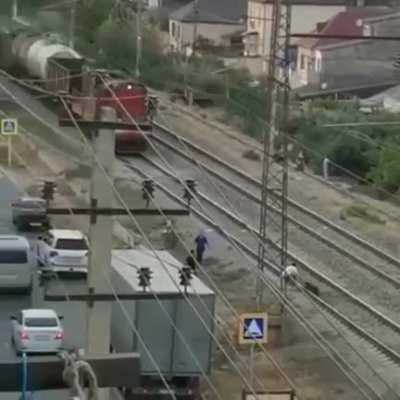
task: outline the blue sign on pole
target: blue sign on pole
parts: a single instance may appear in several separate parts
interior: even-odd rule
[[[239,334],[239,343],[243,344],[250,343],[248,344],[257,343],[267,343],[268,322],[267,313],[258,313],[256,314],[245,314],[241,315],[240,327]]]

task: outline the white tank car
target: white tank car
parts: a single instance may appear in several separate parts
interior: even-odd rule
[[[14,40],[12,44],[12,54],[20,66],[26,69],[30,76],[45,80],[48,78],[48,62],[50,58],[62,58],[81,59],[81,56],[75,51],[69,47],[63,44],[59,36],[55,34],[48,34],[36,35],[24,33],[20,33]]]

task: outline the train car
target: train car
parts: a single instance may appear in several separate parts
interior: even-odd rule
[[[214,325],[215,294],[199,278],[193,277],[189,289],[190,303],[179,295],[183,289],[180,285],[179,270],[183,265],[166,251],[157,251],[158,259],[150,250],[114,250],[112,254],[112,266],[111,279],[116,291],[121,294],[143,292],[143,288],[139,284],[137,270],[141,267],[148,267],[152,271],[151,290],[159,295],[169,294],[169,299],[123,300],[123,309],[118,301],[112,304],[111,321],[111,338],[112,352],[139,352],[141,360],[141,385],[130,392],[127,398],[146,400],[164,400],[171,398],[158,373],[157,366],[179,400],[191,400],[200,399],[200,385],[203,373],[209,374],[211,370],[212,350],[212,336]],[[146,350],[150,348],[151,358]],[[131,330],[134,323],[136,331]]]
[[[70,95],[73,99],[70,103],[75,115],[82,118],[95,117],[97,108],[103,105],[113,106],[119,119],[131,123],[131,118],[138,123],[137,129],[121,130],[116,131],[116,154],[127,155],[136,154],[144,152],[148,146],[144,133],[152,129],[149,114],[148,93],[145,86],[125,79],[121,76],[116,77],[114,72],[105,70],[94,71],[97,75],[101,74],[102,79],[91,79],[92,74],[85,68],[85,60],[78,52],[63,44],[59,35],[50,33],[46,34],[39,34],[23,31],[10,37],[8,46],[1,46],[10,52],[13,60],[13,65],[23,70],[29,77],[38,79],[38,84],[56,95]],[[100,97],[96,102],[90,101],[91,97]]]
[[[96,92],[98,99],[96,107],[97,109],[102,106],[109,106],[115,109],[118,119],[127,123],[137,125],[136,129],[126,130],[116,130],[116,153],[122,155],[136,154],[144,152],[147,148],[147,141],[145,136],[151,129],[151,122],[149,116],[149,97],[147,89],[144,85],[139,84],[132,81],[119,79],[117,80],[107,77],[106,82],[101,84]]]
[[[15,62],[19,67],[25,69],[30,77],[38,79],[43,87],[47,90],[60,93],[71,93],[73,84],[79,85],[79,81],[74,80],[75,75],[81,74],[84,60],[78,53],[69,47],[61,43],[60,35],[52,34],[35,34],[23,32],[16,35],[11,44],[11,52]]]

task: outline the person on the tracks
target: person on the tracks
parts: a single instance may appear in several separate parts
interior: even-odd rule
[[[186,264],[191,268],[194,273],[196,269],[195,253],[196,252],[192,249],[186,259]]]
[[[195,238],[196,248],[196,258],[199,264],[200,263],[201,265],[203,258],[206,246],[208,246],[208,241],[206,237],[203,233],[201,233]]]
[[[291,283],[291,284],[295,285],[298,280],[298,270],[294,262],[284,269],[281,275],[282,289],[286,292],[287,285]]]

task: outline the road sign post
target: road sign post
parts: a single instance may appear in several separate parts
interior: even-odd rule
[[[249,378],[250,384],[253,388],[254,378],[254,352],[256,344],[266,344],[268,341],[268,317],[267,313],[249,313],[240,315],[238,341],[240,345],[246,344],[250,345],[249,364]]]
[[[1,122],[1,133],[3,136],[7,136],[8,152],[8,167],[11,167],[12,163],[12,136],[14,136],[18,134],[18,123],[17,119],[12,119],[8,118],[6,119],[2,119]]]

